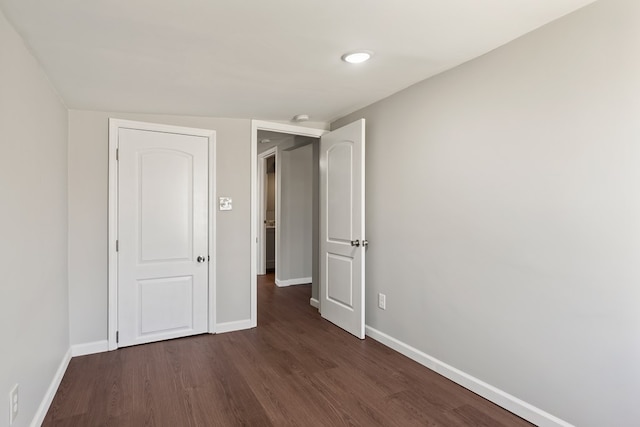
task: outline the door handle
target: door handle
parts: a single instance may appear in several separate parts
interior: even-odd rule
[[[350,242],[351,246],[355,247],[359,247],[360,245],[360,241],[358,240],[353,240]]]
[[[200,263],[202,263],[206,261],[206,258],[203,256],[198,256],[197,258],[197,262]]]
[[[364,247],[368,247],[369,243],[368,240],[362,240],[362,246]]]

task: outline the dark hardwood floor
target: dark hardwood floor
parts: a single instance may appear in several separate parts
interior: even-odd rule
[[[369,338],[361,341],[321,318],[316,310],[309,305],[311,288],[307,285],[279,288],[273,284],[273,275],[259,277],[258,329],[215,335],[203,335],[121,349],[72,359],[44,422],[44,426],[376,426],[529,426],[527,422]]]

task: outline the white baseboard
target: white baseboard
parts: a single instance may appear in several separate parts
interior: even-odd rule
[[[221,323],[217,323],[215,329],[216,333],[223,333],[236,331],[248,329],[255,327],[250,318],[245,320],[236,321]]]
[[[40,404],[30,425],[32,427],[40,427],[42,424],[56,393],[65,373],[72,356],[71,349],[69,349],[64,355],[56,372]]]
[[[310,305],[314,307],[319,309],[319,300],[312,297],[311,299],[310,297]]]
[[[280,287],[284,287],[288,286],[306,284],[311,284],[312,282],[312,278],[310,277],[305,277],[303,278],[296,278],[292,279],[282,280],[276,278],[275,280],[275,284]]]
[[[72,357],[74,357],[92,354],[104,352],[109,350],[108,340],[103,340],[101,341],[92,342],[81,344],[76,344],[71,346],[71,353]]]
[[[523,418],[541,427],[574,427],[573,425],[550,414],[499,389],[476,378],[431,356],[372,327],[366,326],[366,335],[393,349],[428,368],[438,373],[494,403]]]

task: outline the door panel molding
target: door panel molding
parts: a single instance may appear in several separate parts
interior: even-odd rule
[[[215,176],[216,154],[216,132],[212,130],[201,129],[110,118],[109,123],[108,184],[108,350],[119,348],[116,337],[118,329],[118,253],[117,249],[118,231],[118,150],[119,146],[118,137],[120,129],[129,129],[203,137],[208,139],[208,195],[209,199],[208,208],[208,242],[210,262],[208,264],[208,301],[207,328],[209,333],[216,333],[215,309],[216,305],[216,266],[217,262],[216,233],[216,180]]]

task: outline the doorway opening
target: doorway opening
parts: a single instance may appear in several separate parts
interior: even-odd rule
[[[263,206],[263,210],[265,217],[264,221],[265,233],[264,245],[265,273],[275,273],[276,263],[275,264],[276,256],[275,234],[276,224],[276,169],[277,167],[275,155],[267,157],[264,161],[266,162],[265,167],[266,171],[265,175],[265,184],[264,188],[265,194]]]
[[[315,193],[316,208],[311,210],[313,216],[312,229],[317,228],[311,244],[313,271],[310,304],[317,307],[322,317],[361,339],[365,337],[365,253],[368,247],[368,241],[365,237],[365,119],[360,119],[329,132],[289,125],[252,121],[252,206],[251,299],[251,327],[257,326],[257,271],[259,249],[263,243],[258,238],[258,230],[266,224],[258,222],[260,207],[258,196],[258,141],[271,142],[269,138],[260,138],[262,131],[292,135],[294,143],[285,149],[276,144],[276,193],[280,194],[276,209],[276,285],[283,286],[308,282],[309,278],[296,278],[288,283],[281,279],[285,276],[283,258],[285,253],[299,255],[295,248],[283,252],[283,230],[288,228],[284,213],[283,186],[285,174],[283,164],[286,152],[303,153],[302,147],[310,144],[312,156],[311,167],[306,166],[307,171],[317,166],[317,172],[310,174],[317,184],[310,189],[300,191],[298,178],[290,181],[291,188],[304,196]],[[319,143],[307,142],[298,144],[297,137],[320,139]],[[293,263],[289,265],[295,268],[305,264]],[[300,219],[292,215],[292,221]],[[278,174],[280,178],[278,191]]]
[[[251,256],[251,314],[252,326],[257,326],[257,277],[271,271],[272,264],[275,273],[273,279],[276,286],[287,286],[312,283],[313,291],[310,304],[318,308],[317,292],[318,286],[317,276],[318,242],[317,234],[318,212],[318,142],[318,138],[328,132],[324,130],[271,122],[252,121],[252,238],[253,246]],[[273,205],[268,202],[272,195]],[[270,255],[273,247],[273,260]]]
[[[318,138],[268,131],[258,131],[258,189],[259,193],[258,274],[275,273],[274,278],[275,285],[280,287],[305,284],[311,284],[314,280],[314,269],[317,265],[317,237],[318,223],[317,219],[318,181]]]
[[[263,275],[269,273],[275,273],[277,265],[276,260],[277,235],[276,228],[280,221],[279,216],[279,204],[280,176],[278,168],[279,164],[279,151],[276,146],[263,146],[258,149],[257,177],[258,195],[258,229],[257,244],[258,248],[257,267],[257,275]],[[270,143],[272,139],[260,138],[264,142]]]

